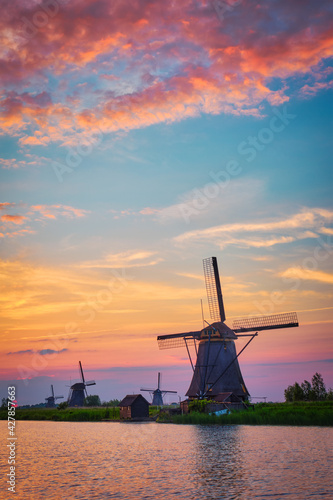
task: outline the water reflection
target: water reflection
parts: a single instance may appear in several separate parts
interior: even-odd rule
[[[196,463],[195,467],[196,473],[196,488],[197,492],[205,493],[207,498],[237,498],[246,488],[244,464],[241,457],[242,452],[239,426],[228,426],[224,427],[216,426],[195,426],[196,435],[194,437]]]
[[[16,499],[50,500],[67,499],[172,499],[176,497],[187,500],[216,499],[247,499],[285,498],[289,500],[315,498],[329,499],[333,497],[330,482],[332,428],[323,428],[225,426],[188,426],[148,423],[82,423],[60,422],[18,422],[17,433],[18,440],[17,455],[18,462]],[[0,463],[3,478],[7,472],[8,465],[5,455],[1,454]],[[6,422],[0,422],[2,435],[6,435],[5,428]]]

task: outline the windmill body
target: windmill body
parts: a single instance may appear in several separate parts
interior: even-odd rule
[[[177,393],[177,391],[161,390],[160,388],[161,380],[160,382],[161,376],[160,371],[158,374],[158,385],[157,389],[146,389],[142,388],[139,390],[149,392],[152,396],[152,405],[155,406],[161,406],[164,404],[163,400],[163,396],[168,393]]]
[[[160,348],[163,349],[180,347],[185,345],[193,371],[193,377],[186,395],[191,399],[198,398],[204,398],[217,399],[219,394],[232,393],[241,401],[247,400],[250,395],[245,385],[238,361],[239,356],[254,338],[258,335],[258,331],[293,327],[298,326],[297,313],[289,313],[258,317],[251,317],[235,321],[231,330],[225,323],[226,318],[216,257],[211,257],[203,261],[204,272],[210,313],[213,323],[209,324],[203,329],[198,331],[159,336],[157,338]],[[235,341],[240,337],[250,337],[250,339],[237,355]],[[189,346],[194,345],[196,352],[196,363],[192,362]]]
[[[81,361],[79,361],[79,367],[82,381],[71,385],[68,398],[68,407],[80,406],[84,406],[84,401],[87,394],[88,396],[86,386],[96,385],[95,381],[90,381],[86,382],[84,376]]]
[[[201,332],[196,363],[191,383],[186,395],[192,399],[201,395],[205,395],[212,399],[221,393],[230,392],[234,393],[239,399],[243,400],[248,399],[249,393],[245,385],[238,362],[235,343],[237,338],[233,331],[221,322],[216,322]],[[224,376],[220,378],[221,372],[226,369]]]

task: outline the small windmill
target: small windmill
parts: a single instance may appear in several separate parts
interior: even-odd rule
[[[54,389],[52,383],[51,386],[51,393],[52,395],[44,399],[47,401],[46,406],[48,408],[54,408],[55,406],[55,402],[57,399],[64,398],[64,396],[55,396],[54,393]]]
[[[218,398],[218,394],[232,393],[239,399],[243,401],[249,398],[249,393],[245,385],[238,362],[238,357],[257,335],[258,331],[294,327],[298,327],[298,321],[296,313],[289,313],[258,317],[251,317],[234,321],[232,330],[225,323],[226,318],[216,256],[203,260],[203,265],[210,315],[213,323],[204,322],[208,325],[199,331],[158,336],[157,338],[160,349],[181,347],[185,344],[193,372],[191,384],[186,394],[190,399],[197,398]],[[235,340],[247,336],[251,338],[237,355],[236,353]],[[194,345],[197,358],[194,366],[190,353],[189,345]]]
[[[146,391],[150,393],[152,397],[152,405],[158,406],[162,406],[164,404],[163,401],[163,396],[168,393],[177,393],[177,391],[163,390],[160,389],[160,383],[161,375],[159,371],[158,374],[158,385],[157,389],[147,389],[141,388],[140,391]]]
[[[70,389],[68,399],[68,406],[70,407],[79,406],[83,406],[85,397],[88,395],[86,388],[87,386],[96,385],[96,381],[85,381],[84,375],[82,367],[81,361],[79,361],[79,368],[82,382],[76,383],[70,386]]]

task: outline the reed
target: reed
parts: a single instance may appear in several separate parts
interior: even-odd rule
[[[302,404],[294,403],[259,404],[254,406],[254,410],[235,411],[227,415],[216,416],[203,413],[193,412],[188,414],[171,416],[169,421],[179,424],[208,424],[231,425],[277,425],[300,426],[333,426],[333,406],[332,402],[317,402],[313,403],[307,402],[302,402]]]
[[[61,421],[102,421],[103,419],[114,420],[119,420],[120,416],[118,407],[112,408],[98,407],[92,408],[86,407],[84,408],[68,408],[63,410],[59,410],[56,408],[41,408],[21,409],[17,409],[15,419],[18,420],[38,420]],[[0,420],[7,420],[7,411],[3,409],[0,413]]]

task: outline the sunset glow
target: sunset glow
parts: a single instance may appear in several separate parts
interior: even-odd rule
[[[201,259],[215,255],[218,259],[228,326],[237,317],[297,311],[300,328],[262,332],[239,359],[245,382],[252,396],[266,396],[272,400],[283,400],[284,387],[311,378],[316,371],[321,373],[328,387],[333,386],[332,355],[333,214],[332,199],[332,9],[329,2],[273,0],[266,1],[183,0],[169,3],[147,0],[114,1],[104,0],[52,0],[41,3],[19,0],[7,6],[1,19],[0,169],[2,198],[0,205],[1,344],[0,389],[4,392],[9,380],[17,385],[19,404],[44,402],[51,383],[66,397],[70,380],[79,379],[78,361],[82,360],[87,378],[97,380],[92,391],[107,400],[138,392],[141,386],[155,384],[157,371],[162,372],[163,383],[183,397],[193,376],[185,349],[159,351],[156,335],[202,329],[201,298],[206,319],[210,321]],[[247,343],[240,338],[236,343],[238,351]]]

